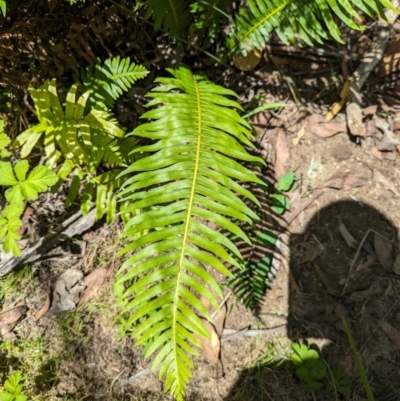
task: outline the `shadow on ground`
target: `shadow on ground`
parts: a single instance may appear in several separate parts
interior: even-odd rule
[[[400,279],[391,270],[392,259],[398,250],[396,230],[387,217],[376,211],[373,207],[353,201],[340,201],[332,204],[318,211],[301,234],[290,236],[290,268],[293,279],[290,286],[289,315],[287,320],[288,334],[291,341],[307,341],[312,344],[321,344],[321,339],[330,345],[323,346],[323,357],[330,367],[341,365],[353,381],[352,395],[365,396],[346,336],[343,329],[342,318],[346,319],[350,327],[376,398],[382,400],[396,400],[400,398],[399,385],[400,373],[398,368],[400,361],[400,352],[379,326],[384,321],[395,327],[399,327],[400,305],[398,298]],[[225,401],[298,400],[310,400],[311,394],[302,389],[294,375],[287,367],[273,368],[270,364],[243,371]],[[317,401],[334,399],[325,387],[315,393]],[[387,259],[387,269],[377,260]],[[377,233],[391,242],[380,241]],[[356,240],[355,245],[349,246],[352,237]]]

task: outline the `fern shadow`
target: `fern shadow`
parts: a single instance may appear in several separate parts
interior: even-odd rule
[[[382,321],[397,328],[400,305],[397,294],[400,288],[400,281],[391,269],[395,255],[398,251],[398,233],[390,219],[370,205],[353,201],[340,201],[331,204],[316,212],[302,232],[291,236],[289,241],[290,257],[290,271],[287,325],[288,342],[305,342],[320,349],[322,357],[329,367],[342,366],[353,381],[352,391],[363,397],[363,390],[347,339],[343,329],[342,318],[348,322],[368,375],[375,397],[379,399],[398,394],[398,375],[396,367],[400,361],[400,353],[380,327]],[[289,399],[304,400],[310,399],[310,395],[296,378],[292,370],[279,368],[269,362],[244,370],[226,398],[225,401],[255,401],[269,399],[276,401]],[[317,400],[331,399],[326,386],[314,393]],[[263,312],[268,312],[268,305],[263,305]]]

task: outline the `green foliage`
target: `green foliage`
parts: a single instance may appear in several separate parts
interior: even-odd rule
[[[389,0],[347,0],[343,1],[297,0],[278,0],[274,1],[266,0],[246,0],[246,6],[240,8],[236,15],[236,21],[228,40],[228,47],[231,51],[237,50],[244,54],[248,51],[255,48],[262,48],[269,40],[271,33],[275,32],[284,44],[303,42],[312,46],[314,42],[322,43],[322,40],[333,39],[342,42],[340,30],[335,20],[334,15],[352,29],[360,30],[364,29],[358,12],[361,11],[372,17],[378,16],[385,18],[382,7],[387,7],[395,10],[393,6]]]
[[[329,378],[328,387],[333,394],[339,393],[345,396],[350,396],[351,392],[351,380],[347,374],[344,368],[340,365],[332,369],[332,376],[327,377]]]
[[[1,10],[4,17],[6,16],[6,0],[0,0],[0,10]]]
[[[23,212],[24,205],[24,201],[34,200],[38,198],[38,193],[43,192],[56,183],[58,179],[57,175],[44,166],[37,166],[26,176],[29,169],[29,165],[28,161],[24,160],[16,163],[14,168],[10,162],[6,162],[0,161],[0,185],[12,187],[6,190],[5,195],[8,205],[1,210],[0,217],[0,241],[4,240],[3,249],[7,252],[12,252],[16,256],[20,254],[20,250],[17,243],[20,238],[19,230],[22,225],[20,217]]]
[[[147,0],[148,6],[146,17],[147,19],[151,16],[154,22],[154,29],[158,30],[161,28],[166,31],[172,36],[177,37],[185,37],[190,21],[189,14],[186,0]]]
[[[62,105],[55,80],[47,81],[37,89],[30,85],[29,91],[34,101],[39,123],[29,128],[17,137],[16,144],[21,145],[21,158],[27,157],[42,137],[48,164],[57,171],[59,182],[53,189],[55,192],[68,177],[72,179],[65,205],[70,206],[76,199],[83,185],[81,209],[84,214],[88,213],[94,201],[96,206],[96,219],[100,219],[106,214],[107,222],[111,223],[115,218],[117,205],[115,191],[121,187],[122,183],[117,177],[122,170],[119,166],[131,163],[132,159],[128,154],[136,145],[136,141],[131,138],[125,138],[125,133],[113,117],[110,110],[118,96],[129,89],[133,83],[147,75],[148,71],[143,67],[130,62],[129,58],[121,59],[117,57],[102,63],[98,62],[94,67],[89,67],[82,72],[82,82],[71,86],[66,97],[65,107]],[[99,173],[98,169],[102,165],[105,172]]]
[[[288,172],[278,180],[275,186],[275,190],[271,197],[271,205],[273,210],[276,214],[280,215],[290,208],[290,203],[288,199],[284,193],[290,190],[293,185],[295,181],[295,176],[293,172]]]
[[[10,138],[9,137],[4,131],[4,121],[2,120],[0,120],[0,159],[3,158],[9,157],[11,154],[6,148],[11,142]]]
[[[293,343],[292,348],[293,352],[291,356],[291,360],[295,366],[296,370],[295,371],[297,376],[304,382],[306,387],[311,393],[323,387],[321,381],[326,377],[327,371],[325,364],[319,358],[318,352],[303,344]]]
[[[4,390],[0,392],[0,401],[26,401],[27,397],[22,391],[22,387],[20,383],[22,379],[21,373],[19,371],[15,371],[9,376],[4,385]]]
[[[199,298],[204,295],[216,310],[220,309],[216,297],[223,297],[219,285],[205,267],[207,265],[228,277],[233,276],[222,262],[238,267],[242,263],[238,248],[215,226],[232,233],[249,243],[249,238],[230,218],[250,223],[258,217],[237,195],[248,198],[257,203],[256,197],[233,180],[261,183],[254,173],[242,166],[238,161],[263,162],[258,158],[247,153],[240,142],[250,146],[251,130],[249,124],[235,111],[242,108],[231,97],[237,97],[234,92],[214,84],[201,75],[193,75],[187,67],[181,67],[176,70],[168,70],[174,77],[157,79],[162,85],[146,95],[152,99],[147,106],[158,106],[142,116],[154,120],[141,125],[132,134],[157,141],[153,144],[138,148],[133,151],[154,153],[134,163],[124,171],[124,175],[136,173],[125,181],[121,195],[129,204],[128,211],[146,210],[134,217],[126,224],[123,234],[127,239],[144,230],[149,232],[128,245],[120,252],[120,256],[136,251],[122,266],[118,275],[118,282],[132,283],[124,295],[129,301],[124,312],[130,312],[129,325],[134,328],[133,336],[137,339],[137,344],[146,344],[152,337],[155,341],[147,349],[146,358],[158,351],[151,368],[160,367],[160,378],[166,375],[165,390],[169,390],[179,400],[183,399],[185,389],[191,376],[192,362],[187,355],[197,355],[200,344],[196,336],[209,337],[200,317],[213,320]]]

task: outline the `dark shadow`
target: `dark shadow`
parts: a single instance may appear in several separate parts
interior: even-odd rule
[[[400,305],[398,294],[400,279],[391,271],[394,257],[398,250],[397,233],[389,218],[370,206],[353,201],[340,201],[318,210],[300,234],[291,236],[289,241],[290,255],[289,314],[287,318],[288,335],[291,341],[315,343],[324,338],[330,344],[323,348],[323,354],[330,367],[342,365],[353,380],[353,390],[361,396],[365,396],[343,326],[342,319],[346,319],[365,367],[376,400],[400,400],[399,385],[399,374],[400,352],[380,327],[380,323],[385,322],[398,329],[399,325]],[[245,370],[225,400],[230,401],[286,400],[290,399],[303,400],[311,399],[309,393],[290,394],[290,389],[300,388],[299,382],[292,370],[285,368],[272,368],[270,364]],[[336,399],[330,397],[325,386],[314,394],[317,400]],[[387,238],[390,242],[376,240],[377,235],[372,230]],[[352,236],[355,240],[354,245],[348,246]],[[268,312],[268,305],[263,305],[263,312]]]

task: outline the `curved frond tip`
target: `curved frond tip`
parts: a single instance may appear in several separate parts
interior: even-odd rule
[[[131,314],[129,324],[135,327],[133,334],[139,344],[147,344],[145,356],[155,355],[152,368],[160,367],[160,378],[165,376],[165,391],[169,390],[179,400],[183,399],[184,392],[191,376],[192,363],[189,356],[197,354],[201,346],[197,337],[209,337],[201,318],[211,319],[210,314],[199,299],[205,297],[215,309],[219,309],[217,297],[222,297],[222,292],[210,269],[214,269],[225,276],[233,277],[226,265],[240,266],[240,253],[226,233],[231,233],[249,243],[249,238],[233,221],[245,221],[250,223],[258,217],[240,198],[245,197],[257,202],[256,198],[236,181],[260,182],[256,175],[242,165],[239,161],[262,162],[259,158],[248,154],[241,144],[250,145],[252,136],[248,123],[239,116],[240,105],[234,100],[235,93],[211,82],[203,76],[193,74],[185,66],[169,71],[173,77],[157,79],[162,84],[147,95],[151,100],[148,106],[157,106],[142,116],[152,121],[138,127],[132,134],[154,140],[153,144],[133,150],[152,154],[133,163],[123,174],[130,174],[125,182],[121,196],[128,205],[125,210],[135,216],[126,224],[123,235],[129,238],[137,237],[121,251],[121,256],[135,251],[123,264],[119,273],[119,283],[130,282],[125,295],[130,300],[125,310]]]

